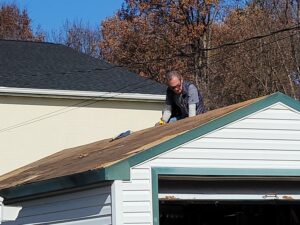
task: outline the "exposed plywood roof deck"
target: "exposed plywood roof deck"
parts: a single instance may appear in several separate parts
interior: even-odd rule
[[[0,189],[5,189],[9,188],[65,176],[76,174],[108,167],[121,161],[129,158],[148,149],[171,139],[200,126],[212,121],[236,110],[256,102],[264,98],[262,97],[211,111],[204,114],[178,121],[175,123],[168,124],[163,126],[155,127],[136,132],[126,137],[112,141],[108,139],[85,145],[61,151],[28,165],[6,174],[0,177]]]

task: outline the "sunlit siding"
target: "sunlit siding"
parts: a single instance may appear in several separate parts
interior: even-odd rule
[[[127,182],[123,182],[122,188],[123,206],[123,224],[130,225],[136,224],[143,225],[152,224],[152,212],[151,197],[152,199],[151,190],[151,169],[147,166],[144,168],[135,168],[131,170],[131,181]]]
[[[210,168],[258,168],[262,169],[266,168],[283,169],[300,169],[300,114],[293,110],[282,104],[277,104],[272,106],[212,132],[204,136],[178,147],[158,156],[151,160],[136,166],[131,169],[131,181],[127,182],[123,182],[122,189],[123,207],[122,218],[123,224],[129,225],[136,224],[152,224],[151,167],[177,167]]]
[[[111,225],[112,221],[111,217],[112,212],[111,207],[111,191],[110,186],[106,186],[88,190],[75,192],[61,195],[57,195],[52,197],[42,198],[36,200],[17,203],[22,206],[22,208],[16,221],[3,223],[3,224],[8,225],[35,224],[54,224],[59,225],[66,224],[71,225],[75,224],[86,225],[90,225],[94,224],[101,225]]]
[[[1,175],[67,148],[70,148],[98,141],[102,139],[111,138],[127,130],[136,131],[154,126],[161,116],[161,111],[163,106],[163,102],[131,101],[90,101],[79,99],[24,97],[0,96],[0,117],[6,119],[2,119],[0,125],[0,144],[1,154],[0,161],[1,165],[0,170]]]

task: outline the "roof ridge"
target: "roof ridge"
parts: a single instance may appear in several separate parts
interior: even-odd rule
[[[11,42],[16,42],[31,43],[44,44],[57,45],[66,46],[60,43],[56,43],[44,41],[40,41],[28,40],[23,40],[7,39],[0,39],[0,41]]]

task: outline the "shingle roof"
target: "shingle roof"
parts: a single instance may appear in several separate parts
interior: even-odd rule
[[[103,61],[78,52],[64,45],[47,43],[20,41],[16,41],[0,40],[0,86],[7,87],[43,89],[64,90],[93,91],[104,92],[133,93],[150,94],[165,94],[165,86],[154,81],[143,78],[122,68],[110,64]]]

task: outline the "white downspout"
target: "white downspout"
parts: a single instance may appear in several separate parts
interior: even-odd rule
[[[16,220],[22,207],[14,206],[4,206],[3,201],[4,200],[1,196],[0,198],[0,225],[3,222],[8,221],[12,221]]]
[[[4,200],[1,196],[0,199],[0,225],[2,223],[3,213],[3,200]]]

